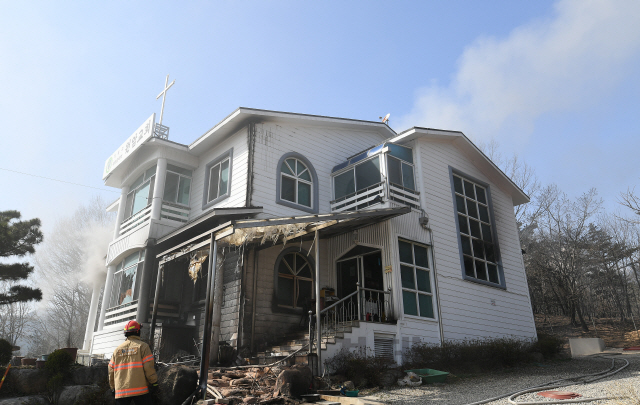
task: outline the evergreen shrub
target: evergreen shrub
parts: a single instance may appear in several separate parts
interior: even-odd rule
[[[4,366],[8,364],[11,360],[12,356],[12,347],[11,343],[4,339],[0,339],[0,366]]]

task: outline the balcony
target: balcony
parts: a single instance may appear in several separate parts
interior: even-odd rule
[[[331,211],[336,212],[361,210],[377,204],[382,204],[388,201],[393,201],[419,210],[420,206],[419,192],[410,189],[387,181],[383,181],[330,202]]]
[[[165,219],[178,222],[184,223],[188,222],[189,214],[190,210],[189,207],[179,205],[163,201],[161,208],[161,219]]]
[[[120,236],[123,236],[132,232],[140,228],[150,221],[151,215],[152,205],[148,204],[146,207],[130,217],[127,220],[123,221],[120,227]]]
[[[137,300],[121,305],[110,308],[106,310],[105,315],[105,321],[104,326],[106,327],[121,324],[126,322],[130,320],[135,320],[138,306]]]

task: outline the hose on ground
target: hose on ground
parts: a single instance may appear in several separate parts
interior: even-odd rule
[[[555,380],[546,383],[521,390],[467,404],[465,405],[480,405],[495,401],[507,397],[510,404],[519,405],[557,404],[562,403],[574,403],[587,402],[606,399],[610,399],[610,397],[602,397],[586,398],[571,400],[544,401],[536,402],[515,402],[515,398],[530,392],[552,389],[574,384],[569,384],[569,382],[586,384],[601,379],[611,376],[621,371],[629,365],[629,361],[625,359],[619,359],[626,363],[621,367],[615,370],[615,361],[618,360],[614,357],[598,356],[599,357],[611,359],[612,363],[611,367],[606,370],[594,373],[585,374],[574,377]]]

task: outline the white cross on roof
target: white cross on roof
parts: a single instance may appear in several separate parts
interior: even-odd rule
[[[172,87],[175,82],[175,78],[172,82],[172,83],[167,86],[169,77],[167,74],[166,78],[164,90],[156,97],[156,100],[162,96],[162,104],[160,117],[159,122],[160,126],[162,124],[164,107],[165,103],[166,93],[168,89]]]

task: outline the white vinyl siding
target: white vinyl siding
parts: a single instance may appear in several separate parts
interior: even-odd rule
[[[473,165],[471,161],[451,143],[444,141],[420,140],[417,146],[420,150],[424,205],[434,237],[434,248],[433,252],[438,280],[438,292],[445,339],[483,338],[509,335],[530,338],[536,335],[516,223],[511,197],[496,186],[491,186],[491,197],[501,260],[503,268],[506,289],[496,288],[464,280],[461,276],[461,267],[458,234],[455,219],[457,214],[451,191],[450,166],[487,184],[491,184],[490,179]]]
[[[208,184],[205,186],[205,182],[207,167],[207,163],[212,161],[233,148],[231,164],[232,168],[230,182],[229,197],[212,205],[216,208],[229,207],[244,207],[246,203],[247,177],[248,150],[247,141],[247,129],[244,128],[222,141],[205,153],[199,157],[200,163],[199,167],[193,172],[193,176],[191,188],[190,218],[194,218],[203,213],[203,196],[208,192]]]
[[[330,202],[332,198],[332,184],[331,171],[333,167],[345,161],[348,157],[360,152],[367,147],[382,143],[386,138],[374,132],[358,131],[348,129],[317,126],[296,126],[288,124],[277,125],[268,123],[256,124],[255,156],[252,205],[264,207],[264,216],[280,216],[303,215],[308,212],[276,203],[277,177],[281,175],[278,165],[280,158],[287,153],[296,152],[308,159],[316,172],[319,183],[319,206],[314,208],[320,213],[330,213]]]

